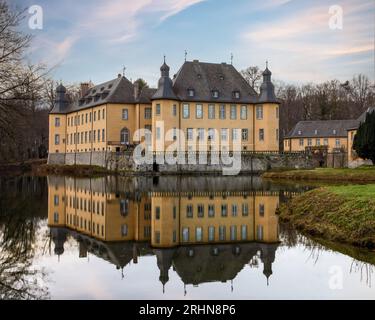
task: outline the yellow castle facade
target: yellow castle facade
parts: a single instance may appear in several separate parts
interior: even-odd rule
[[[178,143],[178,151],[212,150],[217,147],[221,150],[262,151],[279,151],[279,103],[275,96],[270,72],[267,67],[263,74],[263,81],[259,96],[232,65],[225,64],[203,63],[195,60],[185,62],[172,80],[169,75],[170,68],[165,62],[160,69],[161,75],[157,89],[140,88],[140,82],[132,83],[121,74],[115,79],[90,88],[87,84],[82,84],[81,97],[78,101],[68,102],[66,90],[63,85],[59,85],[56,91],[56,103],[49,116],[49,154],[57,153],[68,154],[102,152],[117,152],[144,141],[149,133],[153,151],[165,151],[173,143]],[[142,137],[136,137],[135,133],[140,129],[150,130]]]

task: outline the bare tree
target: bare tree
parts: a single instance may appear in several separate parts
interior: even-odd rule
[[[259,89],[262,77],[262,73],[259,67],[257,66],[251,66],[246,69],[241,71],[242,76],[243,76],[248,83],[258,92],[259,92]]]

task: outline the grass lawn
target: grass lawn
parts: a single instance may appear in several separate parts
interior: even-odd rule
[[[268,172],[264,173],[263,176],[264,178],[277,179],[285,179],[308,180],[329,180],[352,181],[375,181],[375,166],[365,166],[354,169],[344,168],[340,169],[326,168],[319,168],[312,170],[296,170]]]
[[[375,248],[375,185],[352,185],[350,186],[331,186],[319,188],[298,196],[294,198],[287,204],[282,205],[280,209],[280,219],[291,222],[295,227],[309,234],[317,236],[325,239],[367,247]]]

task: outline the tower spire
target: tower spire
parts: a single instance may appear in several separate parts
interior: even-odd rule
[[[233,65],[233,60],[234,56],[232,52],[231,54],[231,65]]]
[[[187,54],[188,54],[186,49],[185,52],[185,63],[187,60]]]

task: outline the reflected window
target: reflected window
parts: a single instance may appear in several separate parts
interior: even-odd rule
[[[225,241],[226,239],[226,227],[224,226],[219,226],[219,240],[221,241]]]
[[[230,240],[233,241],[237,240],[237,226],[233,225],[230,228]]]
[[[127,216],[129,212],[129,201],[126,199],[121,199],[120,202],[120,214],[123,216]],[[95,203],[93,203],[93,209],[95,213]]]
[[[210,241],[214,241],[215,239],[215,227],[213,226],[209,226],[208,231],[208,240]]]
[[[222,204],[221,207],[221,216],[223,217],[227,217],[227,206],[226,204]]]
[[[183,228],[182,231],[182,238],[183,242],[188,242],[189,240],[189,228]]]
[[[257,228],[257,240],[261,240],[262,242],[263,238],[263,227],[262,225],[258,225]]]
[[[248,216],[249,214],[249,210],[248,205],[249,204],[246,203],[242,204],[242,216]]]
[[[155,209],[155,219],[158,220],[160,219],[160,208],[158,205]]]
[[[265,208],[264,204],[259,204],[259,214],[262,218],[263,217],[265,212]]]
[[[202,227],[197,227],[196,230],[196,240],[197,242],[201,242],[203,239],[203,232]]]
[[[159,231],[155,231],[155,242],[158,244],[160,244],[160,232]]]
[[[200,204],[199,206],[198,204],[198,211],[197,216],[200,218],[204,217],[204,205]]]
[[[215,215],[215,206],[213,205],[209,205],[208,208],[208,216],[210,217],[214,217]]]
[[[187,205],[186,210],[186,217],[189,218],[193,218],[193,206],[191,205]]]
[[[238,208],[236,204],[233,204],[232,207],[232,216],[235,217],[238,215]]]
[[[58,195],[54,195],[54,205],[57,206],[59,205],[59,196]]]
[[[247,240],[247,227],[246,225],[242,225],[241,228],[241,240]]]
[[[121,234],[123,237],[128,235],[128,226],[127,224],[123,224],[122,226],[121,224]]]

